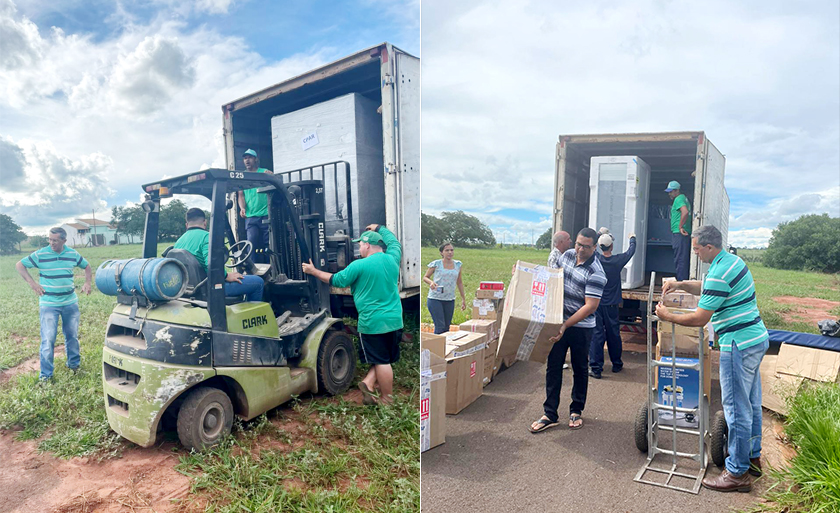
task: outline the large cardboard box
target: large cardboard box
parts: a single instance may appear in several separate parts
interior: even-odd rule
[[[486,344],[486,334],[458,331],[447,333],[446,340],[447,382],[446,409],[446,414],[457,414],[483,394],[484,360]]]
[[[775,373],[797,376],[821,382],[837,382],[840,374],[840,352],[826,350],[789,344],[782,344],[776,362]]]
[[[805,379],[804,377],[777,373],[776,371],[778,355],[765,355],[760,366],[760,371],[762,390],[762,406],[770,410],[786,416],[788,412],[786,398],[795,395],[801,385]]]
[[[446,357],[446,334],[421,333],[421,347],[431,350],[432,352],[440,357]]]
[[[529,360],[544,363],[553,345],[548,339],[557,334],[563,321],[563,269],[552,269],[544,266],[518,261],[508,291],[502,317],[498,355],[505,359]]]
[[[498,333],[499,319],[471,319],[459,325],[459,329],[463,331],[478,332],[487,334],[488,342],[498,338]]]
[[[446,373],[447,365],[445,360],[428,349],[424,347],[421,351],[421,377],[420,410],[421,414],[420,427],[420,437],[421,453],[445,442]]]

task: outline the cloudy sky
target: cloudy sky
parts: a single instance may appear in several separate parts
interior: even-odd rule
[[[97,218],[109,219],[111,207],[139,201],[141,184],[211,166],[224,167],[221,106],[233,100],[386,40],[414,55],[420,55],[420,17],[418,0],[389,1],[381,0],[286,2],[262,2],[254,0],[120,0],[22,1],[0,0],[0,212],[10,215],[28,234],[45,233],[49,227],[77,217],[90,217],[93,208]]]
[[[775,225],[811,212],[840,216],[840,6],[836,0],[763,0],[694,2],[659,0],[560,2],[555,0],[514,2],[422,0],[423,87],[423,211],[431,214],[460,209],[479,217],[494,229],[497,239],[530,241],[551,226],[555,148],[558,135],[702,130],[726,157],[726,185],[731,201],[730,242],[744,247],[766,244]]]

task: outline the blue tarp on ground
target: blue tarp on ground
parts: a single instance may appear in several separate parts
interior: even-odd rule
[[[826,336],[813,334],[767,329],[771,342],[776,342],[840,352],[840,338]]]

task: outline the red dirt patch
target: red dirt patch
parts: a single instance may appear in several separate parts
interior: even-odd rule
[[[166,511],[176,507],[172,500],[186,497],[189,490],[189,479],[172,469],[178,460],[171,443],[148,449],[136,448],[126,452],[122,458],[99,462],[91,458],[60,459],[48,454],[37,454],[35,442],[15,442],[11,433],[2,433],[0,437],[0,452],[3,456],[3,464],[0,468],[0,511],[19,512],[45,511],[101,513],[123,511]]]
[[[826,319],[832,319],[836,317],[828,312],[840,305],[840,301],[835,301],[813,298],[805,298],[789,296],[778,296],[771,299],[781,304],[795,306],[791,311],[780,313],[786,322],[804,322],[815,325],[818,321]]]
[[[0,384],[4,383],[16,376],[20,374],[31,372],[36,372],[40,370],[40,356],[35,356],[15,366],[0,372]],[[63,346],[59,346],[54,349],[54,357],[60,355],[63,351]],[[16,341],[24,339],[21,337],[12,336]]]

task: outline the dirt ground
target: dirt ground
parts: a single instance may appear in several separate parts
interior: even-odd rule
[[[817,322],[822,320],[837,318],[829,312],[840,305],[840,302],[813,298],[804,298],[789,296],[779,296],[771,298],[776,302],[785,305],[790,305],[794,307],[791,311],[781,314],[786,322],[805,322],[816,326]]]
[[[145,450],[133,445],[124,451],[121,457],[100,462],[93,458],[60,459],[48,454],[38,454],[35,441],[15,441],[13,432],[0,432],[0,453],[2,460],[0,467],[0,513],[54,512],[58,513],[179,512],[204,511],[204,504],[191,501],[182,504],[178,501],[189,497],[189,479],[174,469],[179,460],[179,446],[173,442],[166,442]],[[290,407],[281,407],[282,414],[273,416],[271,421],[287,433],[296,434],[292,446],[268,438],[261,440],[260,446],[285,451],[295,450],[304,444],[306,425],[305,419]],[[34,358],[34,368],[31,360],[0,374],[0,383],[22,372],[38,371],[38,360]],[[353,389],[342,395],[345,401],[362,404],[362,396],[359,390]]]

